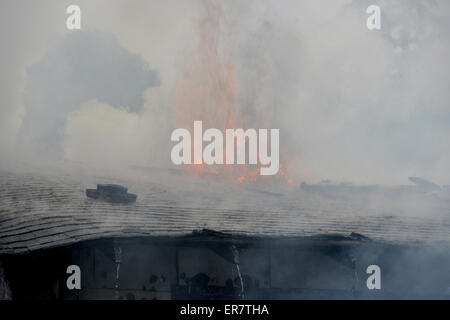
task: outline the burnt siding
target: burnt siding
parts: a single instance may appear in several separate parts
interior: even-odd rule
[[[11,291],[9,287],[9,284],[6,278],[2,265],[0,261],[0,300],[9,300],[12,298]]]
[[[310,250],[298,250],[291,248],[272,251],[271,256],[271,262],[272,278],[271,283],[274,288],[288,288],[292,289],[299,288],[310,288],[328,290],[342,290],[351,291],[355,286],[354,270],[348,266],[337,260],[333,260],[331,257],[319,252],[315,252]]]
[[[450,265],[449,249],[440,248],[396,246],[367,242],[362,243],[322,241],[310,242],[301,240],[291,241],[241,241],[238,245],[235,239],[188,239],[183,237],[176,239],[139,238],[131,239],[108,239],[85,242],[65,247],[41,250],[22,255],[3,256],[5,274],[11,286],[12,294],[15,299],[149,299],[259,299],[384,298],[449,298],[450,279],[448,272]],[[382,272],[382,291],[368,290],[366,286],[366,267],[372,264],[380,265]],[[65,283],[67,278],[66,269],[71,263],[81,267],[81,290],[68,290]],[[122,251],[118,285],[116,289],[116,260],[114,253],[114,246],[120,247]],[[237,244],[239,256],[240,279],[230,247]],[[245,296],[241,295],[240,278],[243,282]]]

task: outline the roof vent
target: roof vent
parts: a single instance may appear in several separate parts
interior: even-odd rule
[[[86,189],[86,195],[91,198],[98,199],[113,203],[128,203],[135,202],[138,195],[129,193],[127,188],[123,186],[115,184],[98,184],[96,189]]]

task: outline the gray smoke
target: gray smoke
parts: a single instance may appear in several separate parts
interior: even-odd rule
[[[81,104],[93,99],[124,110],[128,113],[141,113],[144,99],[144,91],[149,88],[160,84],[157,76],[139,56],[131,53],[120,45],[114,36],[98,32],[86,32],[82,31],[68,35],[56,43],[42,59],[27,70],[27,80],[24,93],[25,115],[22,127],[24,138],[30,138],[41,147],[49,147],[53,151],[59,151],[69,113],[78,109]]]
[[[449,182],[450,149],[446,140],[450,133],[448,104],[450,88],[448,56],[450,52],[449,23],[450,10],[447,1],[376,1],[382,8],[382,30],[369,32],[365,26],[367,16],[364,3],[345,0],[324,4],[313,1],[265,1],[189,2],[169,1],[162,4],[154,2],[111,2],[99,0],[95,5],[88,1],[80,1],[83,15],[82,32],[65,31],[65,6],[69,3],[46,1],[36,4],[25,1],[7,1],[2,3],[2,39],[7,54],[2,54],[1,139],[2,157],[21,149],[42,154],[41,145],[52,146],[67,159],[81,161],[99,161],[103,155],[112,161],[124,154],[129,155],[120,163],[169,166],[170,133],[175,127],[176,104],[173,100],[178,83],[197,62],[198,56],[195,49],[200,40],[199,23],[210,15],[211,2],[218,14],[217,54],[231,59],[236,71],[237,107],[249,126],[263,125],[281,130],[280,147],[293,166],[302,170],[301,178],[313,182],[328,179],[360,183],[401,184],[410,176],[423,176],[443,186]],[[39,142],[25,145],[16,139],[19,131]],[[5,31],[12,28],[18,34],[15,40]],[[160,86],[155,73],[151,68],[157,68]],[[210,106],[211,113],[216,113],[215,106]]]

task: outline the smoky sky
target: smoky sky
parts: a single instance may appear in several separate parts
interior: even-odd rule
[[[138,55],[130,53],[118,43],[117,39],[112,35],[99,32],[81,32],[68,34],[57,42],[41,60],[27,69],[27,78],[24,94],[25,116],[22,128],[24,135],[29,136],[48,146],[59,147],[68,113],[79,108],[81,103],[94,99],[107,104],[116,108],[121,108],[131,113],[138,113],[142,110],[144,90],[160,84],[156,73]]]
[[[450,64],[450,6],[447,1],[372,1],[381,7],[381,30],[368,31],[366,25],[368,3],[346,0],[321,2],[309,0],[189,1],[78,1],[82,11],[82,31],[69,31],[65,29],[66,8],[71,2],[46,0],[37,2],[7,0],[1,2],[1,66],[0,145],[2,157],[15,154],[20,149],[45,155],[40,146],[51,146],[68,159],[87,162],[118,159],[129,164],[170,166],[170,132],[176,128],[177,98],[180,81],[191,81],[189,87],[201,93],[207,89],[204,79],[220,83],[219,70],[203,67],[209,63],[199,53],[203,43],[202,25],[206,20],[215,31],[210,36],[212,66],[222,66],[231,61],[233,68],[233,84],[236,88],[235,104],[239,115],[248,125],[280,129],[281,158],[285,157],[302,172],[302,180],[317,181],[324,179],[362,183],[407,184],[407,176],[422,176],[444,186],[450,182]],[[213,102],[205,107],[205,117],[221,113]],[[208,76],[188,77],[203,68],[209,72]],[[23,137],[35,142],[25,145]]]

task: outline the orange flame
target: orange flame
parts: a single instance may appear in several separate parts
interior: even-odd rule
[[[221,28],[224,22],[220,6],[218,1],[205,1],[205,14],[198,26],[198,41],[194,56],[194,60],[182,78],[176,84],[175,100],[177,108],[177,126],[185,128],[191,128],[195,120],[202,120],[204,127],[221,129],[224,133],[227,128],[245,128],[249,122],[245,115],[239,114],[238,101],[239,88],[232,54],[224,49],[221,42],[223,35]],[[239,183],[254,183],[268,180],[269,176],[260,176],[260,165],[222,165],[218,166],[201,164],[197,164],[183,167],[188,172],[201,177],[214,176],[224,176]],[[292,185],[296,180],[287,174],[293,167],[287,157],[282,155],[277,179]],[[259,128],[269,128],[266,125]]]

